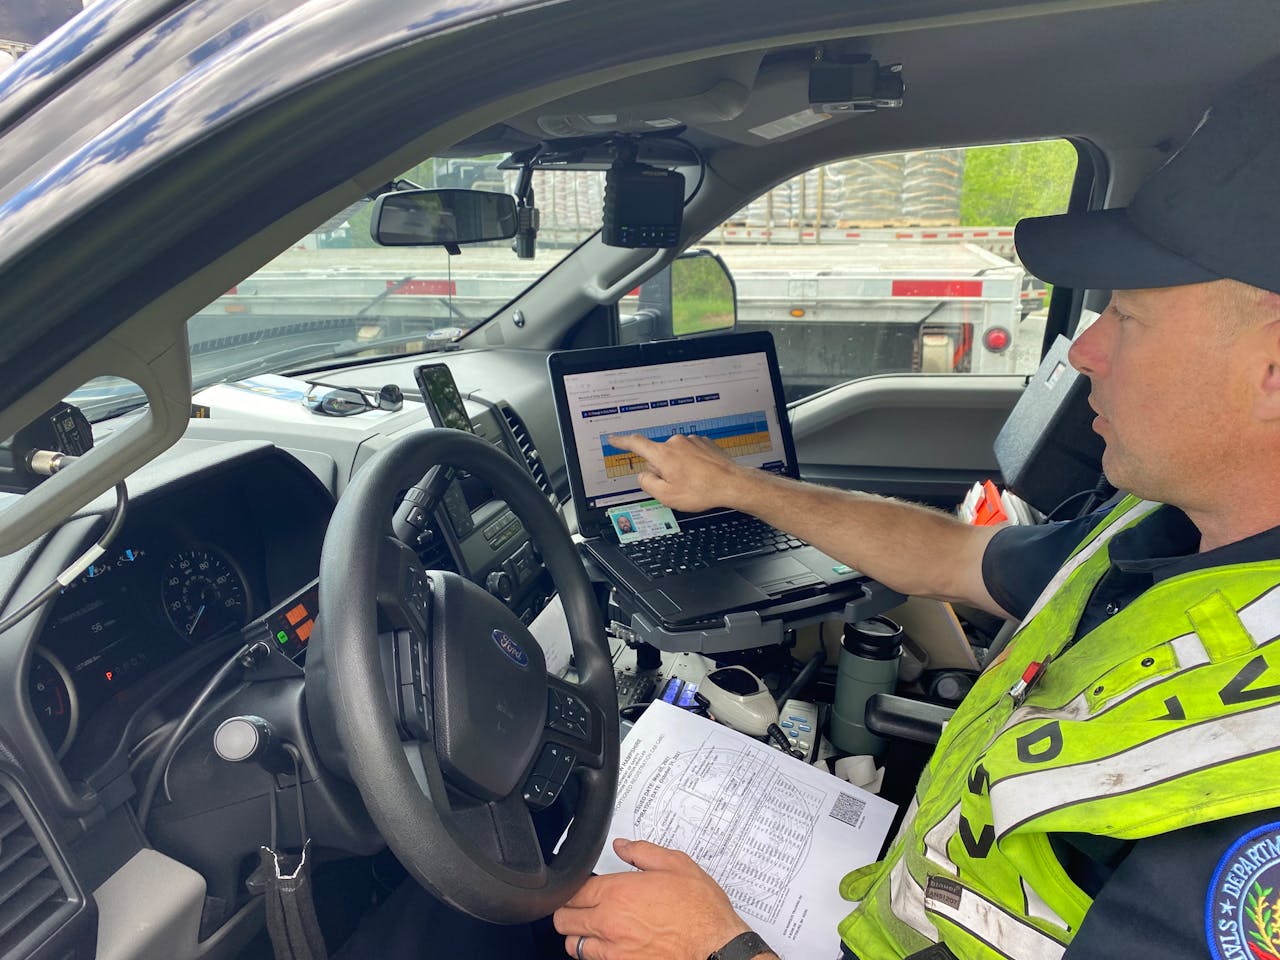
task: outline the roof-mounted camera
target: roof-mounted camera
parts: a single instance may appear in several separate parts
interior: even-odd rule
[[[883,65],[869,55],[862,54],[839,57],[828,56],[823,47],[817,47],[810,66],[808,96],[812,111],[819,113],[848,113],[869,112],[884,108],[896,108],[902,105],[905,86],[902,75],[902,64]]]

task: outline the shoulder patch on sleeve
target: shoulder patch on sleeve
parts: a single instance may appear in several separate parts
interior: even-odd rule
[[[1273,822],[1255,829],[1237,839],[1219,861],[1206,895],[1205,908],[1205,930],[1211,956],[1216,960],[1280,960],[1280,822]]]

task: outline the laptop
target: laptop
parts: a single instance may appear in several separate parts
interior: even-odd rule
[[[862,575],[809,545],[744,514],[726,509],[694,514],[671,511],[652,500],[637,483],[644,460],[612,445],[610,437],[635,432],[661,442],[675,433],[698,434],[709,438],[742,464],[796,479],[799,473],[772,335],[764,331],[552,353],[548,362],[574,506],[585,548],[620,592],[668,629],[687,629],[713,622],[730,612],[756,609],[763,617],[780,604],[793,611],[832,602],[834,593],[857,593]]]

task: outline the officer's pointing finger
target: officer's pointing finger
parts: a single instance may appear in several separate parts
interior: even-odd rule
[[[638,434],[622,434],[610,436],[609,440],[611,444],[619,449],[638,454],[646,459],[650,459],[650,454],[659,448],[659,445],[645,437]]]

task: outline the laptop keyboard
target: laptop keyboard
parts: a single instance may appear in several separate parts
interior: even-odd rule
[[[806,546],[804,541],[791,537],[755,518],[743,516],[683,530],[679,533],[620,545],[622,552],[653,580],[693,570],[710,567],[727,561],[771,554]]]

